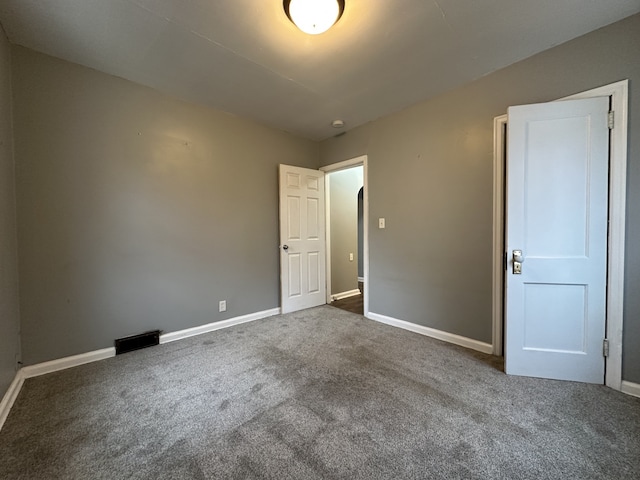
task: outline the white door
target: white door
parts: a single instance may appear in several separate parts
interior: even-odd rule
[[[280,229],[281,305],[283,313],[289,312],[324,304],[326,303],[325,244],[325,190],[324,173],[320,171],[285,165],[280,165]]]
[[[607,117],[609,97],[510,107],[508,117],[506,247],[507,251],[505,371],[510,374],[603,384],[604,380],[603,340],[605,336],[609,135]],[[523,261],[519,266],[516,261],[517,251],[521,251]]]

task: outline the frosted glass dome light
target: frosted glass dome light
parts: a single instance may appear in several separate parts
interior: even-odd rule
[[[303,32],[314,35],[323,33],[333,26],[340,17],[344,8],[344,0],[284,0],[284,9],[291,21]]]

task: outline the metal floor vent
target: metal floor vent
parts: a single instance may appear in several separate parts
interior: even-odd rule
[[[140,334],[122,338],[115,340],[116,355],[152,346],[159,344],[160,330],[155,330]]]

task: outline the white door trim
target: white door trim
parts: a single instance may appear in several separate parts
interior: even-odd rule
[[[505,152],[505,142],[507,119],[507,114],[494,118],[494,154],[493,177],[493,264],[492,279],[493,283],[492,300],[493,330],[493,355],[503,356],[503,330],[504,308],[504,275],[506,270],[504,240],[505,214],[504,196],[505,188]]]
[[[624,293],[624,273],[626,198],[628,90],[628,79],[615,83],[560,99],[561,100],[607,96],[611,96],[611,107],[614,112],[615,128],[611,131],[610,144],[609,209],[608,265],[607,292],[607,337],[609,341],[609,356],[606,362],[606,386],[621,391],[622,377],[622,345]],[[504,224],[504,126],[507,120],[507,115],[494,118],[493,237],[493,349],[495,355],[502,355],[503,318]]]
[[[358,166],[363,166],[363,180],[364,192],[363,199],[364,203],[363,208],[363,224],[363,256],[364,292],[363,304],[364,308],[364,316],[369,316],[369,294],[370,290],[369,281],[369,214],[368,191],[368,155],[363,155],[347,160],[319,168],[322,172],[329,173],[339,171]],[[325,231],[326,235],[326,263],[327,303],[331,303],[331,269],[330,265],[331,259],[330,248],[330,209],[329,200],[330,175],[325,175],[326,209],[325,207],[326,225]]]
[[[325,280],[326,284],[326,304],[330,304],[333,301],[331,293],[332,292],[331,285],[332,272],[331,265],[331,228],[330,215],[331,209],[330,200],[330,175],[327,175],[328,171],[325,171],[325,237],[326,235],[325,244],[325,251],[326,255],[325,260],[326,266],[325,268],[326,276]]]

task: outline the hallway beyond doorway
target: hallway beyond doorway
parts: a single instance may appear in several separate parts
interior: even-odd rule
[[[333,301],[330,305],[337,308],[354,313],[362,315],[364,314],[363,303],[363,293],[361,293],[356,295],[345,298],[338,300]]]

